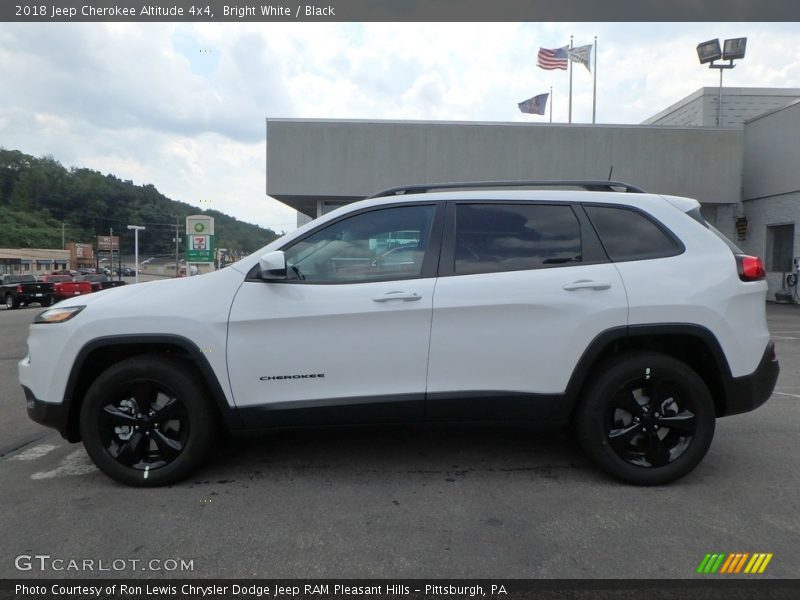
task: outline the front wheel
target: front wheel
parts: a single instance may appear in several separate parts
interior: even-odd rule
[[[89,388],[81,408],[80,429],[86,451],[100,470],[121,483],[136,486],[154,486],[171,484],[184,478],[203,463],[210,451],[216,430],[213,411],[207,394],[190,371],[180,361],[163,357],[140,356],[122,361],[102,373]]]
[[[636,485],[659,485],[668,483],[690,472],[703,458],[711,444],[715,427],[715,411],[713,401],[706,385],[699,375],[684,363],[667,355],[643,352],[625,354],[610,360],[595,371],[597,378],[585,391],[576,417],[580,443],[591,459],[607,472],[617,478]]]

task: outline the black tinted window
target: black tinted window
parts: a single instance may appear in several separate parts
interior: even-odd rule
[[[576,263],[581,261],[580,226],[570,206],[511,204],[493,204],[466,204],[457,206],[456,221],[455,274],[467,274],[530,269]]]
[[[328,283],[343,283],[393,279],[403,279],[417,277],[421,275],[435,210],[433,205],[413,205],[369,211],[344,219],[315,232],[285,250],[290,277],[311,282]]]
[[[655,258],[674,255],[678,252],[678,247],[672,239],[659,227],[642,214],[626,208],[590,206],[585,206],[586,210],[610,258],[615,261],[633,260],[649,258]]]

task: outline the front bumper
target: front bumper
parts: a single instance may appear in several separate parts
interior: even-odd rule
[[[780,369],[774,347],[774,343],[770,341],[759,364],[753,373],[745,376],[729,379],[726,386],[726,403],[724,417],[751,411],[763,405],[771,395],[777,382]]]
[[[59,403],[49,403],[38,400],[30,389],[25,386],[22,386],[25,395],[27,412],[29,418],[38,423],[56,429],[66,439],[71,442],[80,441],[73,438],[69,429],[69,415],[66,405]]]

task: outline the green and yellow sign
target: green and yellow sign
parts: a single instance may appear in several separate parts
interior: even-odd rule
[[[215,248],[214,221],[213,217],[202,215],[194,215],[186,218],[186,254],[188,263],[213,263],[215,256]]]
[[[773,553],[754,553],[740,552],[738,553],[709,553],[705,555],[696,572],[700,574],[763,574],[773,557]]]

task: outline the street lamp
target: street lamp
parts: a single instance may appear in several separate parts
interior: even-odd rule
[[[715,39],[700,43],[697,47],[698,58],[701,64],[709,63],[709,68],[715,69],[719,69],[720,75],[717,126],[721,126],[722,102],[722,86],[723,70],[734,68],[733,60],[744,58],[745,54],[747,38],[739,38],[725,39],[723,48],[721,50],[719,39]],[[715,64],[715,60],[728,60],[728,64]]]
[[[135,283],[139,283],[139,271],[138,248],[138,234],[140,230],[144,230],[147,229],[143,226],[129,225],[126,227],[130,230],[134,230],[135,234]]]

